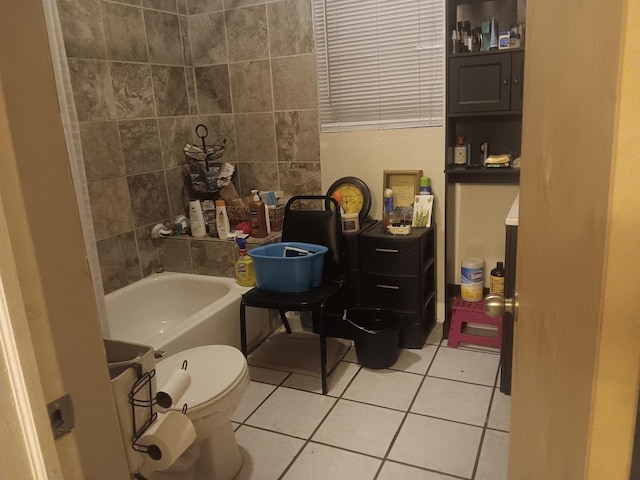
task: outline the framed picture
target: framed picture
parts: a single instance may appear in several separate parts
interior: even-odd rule
[[[394,207],[401,206],[399,207],[413,205],[415,196],[419,193],[419,184],[422,174],[422,170],[385,170],[383,173],[383,188],[390,188],[394,194]]]

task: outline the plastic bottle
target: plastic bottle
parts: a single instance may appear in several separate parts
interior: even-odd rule
[[[244,238],[236,238],[236,242],[240,250],[238,259],[236,262],[236,281],[240,286],[251,287],[256,286],[256,281],[254,267],[252,259],[247,253],[246,246],[246,242]]]
[[[491,270],[490,275],[490,293],[494,293],[504,295],[504,288],[505,274],[503,262],[497,262],[497,266]]]
[[[193,238],[204,238],[206,235],[206,228],[202,209],[201,204],[199,200],[189,200],[189,215],[191,227],[191,234]]]
[[[428,177],[421,177],[420,179],[419,194],[422,195],[433,195],[433,193],[430,182],[430,178]]]
[[[393,211],[394,207],[394,201],[393,203],[394,197],[393,190],[389,188],[385,188],[383,194],[383,222],[385,229],[390,225],[390,216]]]
[[[476,257],[468,257],[463,260],[461,264],[461,297],[463,301],[472,302],[481,301],[483,297],[484,277],[484,260]]]
[[[218,238],[226,240],[227,236],[230,232],[230,227],[228,215],[226,209],[225,201],[220,199],[215,201],[216,208],[217,222],[216,222]]]
[[[258,194],[258,190],[252,190],[253,200],[249,203],[251,224],[251,236],[258,238],[263,238],[268,236],[268,230],[267,225],[265,205],[260,198]]]

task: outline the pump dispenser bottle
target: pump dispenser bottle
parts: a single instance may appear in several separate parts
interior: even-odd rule
[[[267,225],[265,204],[260,198],[258,194],[258,190],[252,190],[253,200],[249,203],[251,224],[251,236],[258,238],[263,238],[268,236],[268,230]]]

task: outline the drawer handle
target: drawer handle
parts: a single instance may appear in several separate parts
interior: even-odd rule
[[[381,288],[388,289],[399,290],[400,288],[399,286],[391,285],[376,284],[376,287]]]
[[[400,251],[397,249],[389,249],[379,248],[375,248],[376,253],[377,252],[392,253],[397,253]]]

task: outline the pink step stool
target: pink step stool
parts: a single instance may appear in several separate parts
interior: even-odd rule
[[[496,348],[500,350],[502,341],[502,317],[490,317],[484,311],[484,302],[467,302],[458,297],[454,302],[452,308],[451,320],[448,339],[448,347],[457,347],[460,342]],[[496,326],[497,330],[497,336],[492,336],[474,335],[462,332],[467,323]]]

